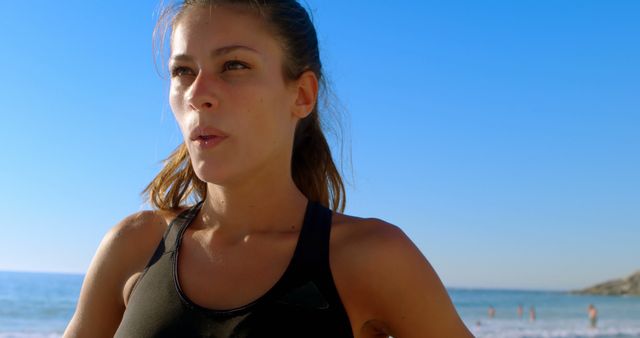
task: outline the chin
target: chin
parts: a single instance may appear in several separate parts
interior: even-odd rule
[[[194,171],[197,177],[204,182],[219,185],[224,185],[224,183],[229,181],[231,177],[229,174],[228,170],[225,170],[219,166],[201,164],[194,167]]]

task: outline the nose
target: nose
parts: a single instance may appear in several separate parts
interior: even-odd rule
[[[191,109],[204,113],[213,111],[217,109],[219,105],[219,100],[215,93],[215,80],[211,78],[206,74],[200,72],[192,84],[187,99],[187,101]]]

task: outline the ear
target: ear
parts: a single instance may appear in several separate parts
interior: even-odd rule
[[[292,111],[293,115],[301,119],[303,119],[311,113],[317,101],[318,95],[318,86],[319,88],[318,80],[314,72],[310,71],[305,71],[296,82],[296,97]]]

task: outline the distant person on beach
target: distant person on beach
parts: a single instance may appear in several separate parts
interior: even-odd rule
[[[531,306],[529,312],[529,319],[531,322],[535,322],[536,318],[536,312],[534,306]]]
[[[596,328],[597,324],[598,312],[596,308],[593,304],[589,304],[588,309],[588,316],[591,328]]]
[[[517,310],[517,314],[519,318],[522,318],[523,316],[523,312],[524,312],[522,304],[519,304]]]
[[[307,11],[297,0],[187,0],[162,9],[154,36],[169,43],[169,104],[184,139],[143,193],[154,210],[138,212],[123,219],[104,236],[85,276],[75,312],[63,337],[220,337],[336,338],[393,336],[397,338],[433,337],[464,338],[472,337],[456,311],[443,284],[426,258],[399,227],[375,218],[361,218],[343,214],[345,206],[345,188],[323,131],[319,95],[326,91],[316,31]],[[141,72],[122,72],[123,81],[136,81]],[[399,54],[398,71],[410,70],[412,66]],[[136,51],[118,50],[124,58]]]
[[[489,306],[488,311],[488,317],[490,318],[494,318],[496,313],[496,311],[494,307],[493,306]]]

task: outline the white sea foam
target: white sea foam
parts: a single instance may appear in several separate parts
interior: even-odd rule
[[[606,326],[595,329],[569,322],[565,322],[564,325],[556,321],[554,322],[542,322],[522,324],[506,323],[495,324],[489,323],[478,326],[469,326],[474,335],[478,338],[582,338],[640,338],[640,323],[619,323],[615,326]]]

